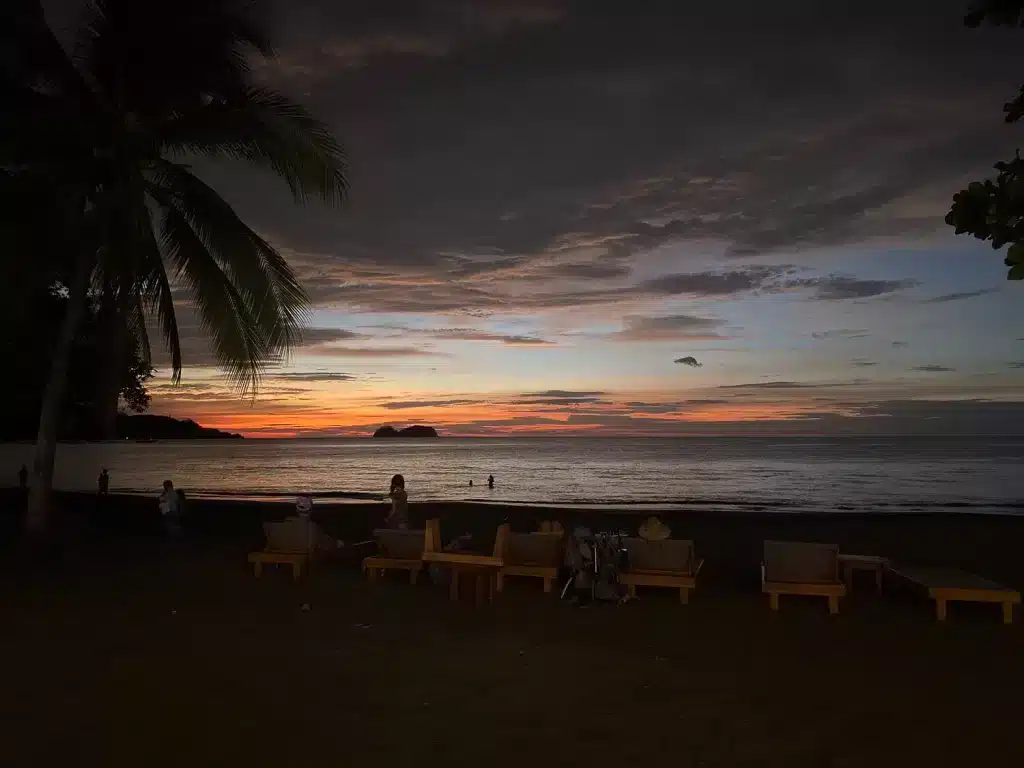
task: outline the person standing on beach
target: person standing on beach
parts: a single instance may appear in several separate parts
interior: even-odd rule
[[[19,487],[22,491],[27,489],[28,471],[27,467],[24,463],[20,469],[18,473],[19,481]]]
[[[109,474],[107,469],[103,468],[97,479],[98,494],[101,496],[107,496],[109,492]]]
[[[489,475],[487,482],[489,488],[493,490],[495,482],[493,475]]]
[[[395,474],[392,479],[388,496],[392,501],[392,506],[387,518],[388,527],[402,529],[408,529],[408,496],[405,487],[404,477],[400,474]]]
[[[175,489],[171,480],[164,480],[163,485],[163,490],[159,497],[159,506],[165,532],[169,535],[174,536],[181,532],[180,523],[181,506],[179,494]]]

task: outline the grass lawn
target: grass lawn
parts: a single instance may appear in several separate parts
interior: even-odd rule
[[[120,545],[81,551],[27,572],[8,559],[3,564],[0,711],[7,765],[199,766],[208,765],[396,765],[951,766],[1024,764],[1024,741],[1019,736],[1024,710],[1024,621],[1004,627],[997,606],[952,606],[949,623],[939,626],[926,600],[875,596],[867,584],[844,602],[839,617],[828,616],[824,599],[783,598],[782,613],[772,614],[761,594],[712,584],[699,586],[687,607],[678,605],[675,591],[645,592],[635,604],[578,609],[541,595],[539,583],[514,580],[499,601],[482,609],[449,602],[444,587],[410,586],[399,577],[371,587],[353,570],[331,568],[296,586],[285,569],[254,580],[240,551],[208,547],[169,555]]]

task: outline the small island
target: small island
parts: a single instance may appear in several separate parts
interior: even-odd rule
[[[435,438],[439,436],[436,430],[432,427],[419,425],[414,425],[401,429],[397,429],[389,425],[378,428],[373,434],[373,438]]]
[[[212,428],[203,427],[191,419],[180,420],[171,417],[155,415],[130,415],[118,414],[116,425],[119,438],[147,441],[171,439],[242,439],[241,435]]]

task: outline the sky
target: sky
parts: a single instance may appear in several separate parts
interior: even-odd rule
[[[179,305],[186,367],[179,387],[159,360],[151,410],[256,437],[362,435],[381,425],[431,424],[447,435],[924,434],[1024,434],[1024,284],[1006,282],[1002,256],[984,243],[955,234],[942,222],[954,192],[1014,152],[1021,128],[1002,123],[1002,107],[1024,81],[1024,30],[965,29],[963,0],[660,2],[656,0],[418,0],[367,1],[291,0],[273,11],[279,58],[255,63],[258,79],[302,101],[333,127],[349,153],[351,196],[340,209],[295,206],[282,182],[232,165],[196,166],[252,226],[286,254],[313,300],[312,325],[285,365],[270,367],[255,400],[233,394],[217,370],[187,301]]]

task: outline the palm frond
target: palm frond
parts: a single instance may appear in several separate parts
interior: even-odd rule
[[[183,166],[164,161],[158,164],[154,176],[157,187],[150,192],[164,204],[172,205],[181,213],[229,278],[254,314],[270,356],[279,357],[297,340],[301,329],[308,319],[308,297],[284,258],[267,242],[241,221],[230,205],[211,188]]]
[[[305,202],[313,195],[330,204],[340,203],[347,195],[347,163],[344,150],[327,125],[314,117],[302,106],[280,94],[266,88],[246,87],[237,97],[223,102],[213,102],[203,108],[174,118],[159,127],[159,141],[168,152],[240,160],[270,169],[286,181],[296,201]]]
[[[133,304],[129,322],[135,330],[141,355],[147,363],[151,361],[151,350],[146,323],[147,312],[155,317],[167,350],[171,355],[172,384],[180,383],[182,368],[182,351],[172,291],[166,271],[160,247],[153,229],[152,218],[146,217],[149,224],[144,233],[144,240],[140,244],[139,259],[142,266],[139,279],[133,285]]]
[[[165,254],[175,269],[175,276],[188,290],[198,310],[202,327],[210,337],[214,354],[226,372],[229,382],[242,393],[255,392],[269,357],[267,342],[262,333],[258,318],[254,310],[215,259],[183,213],[174,206],[163,204],[162,246]]]
[[[137,292],[131,299],[131,303],[125,315],[126,327],[135,340],[135,348],[139,359],[143,366],[148,368],[152,366],[152,355],[151,346],[147,324],[147,316],[141,295]]]

